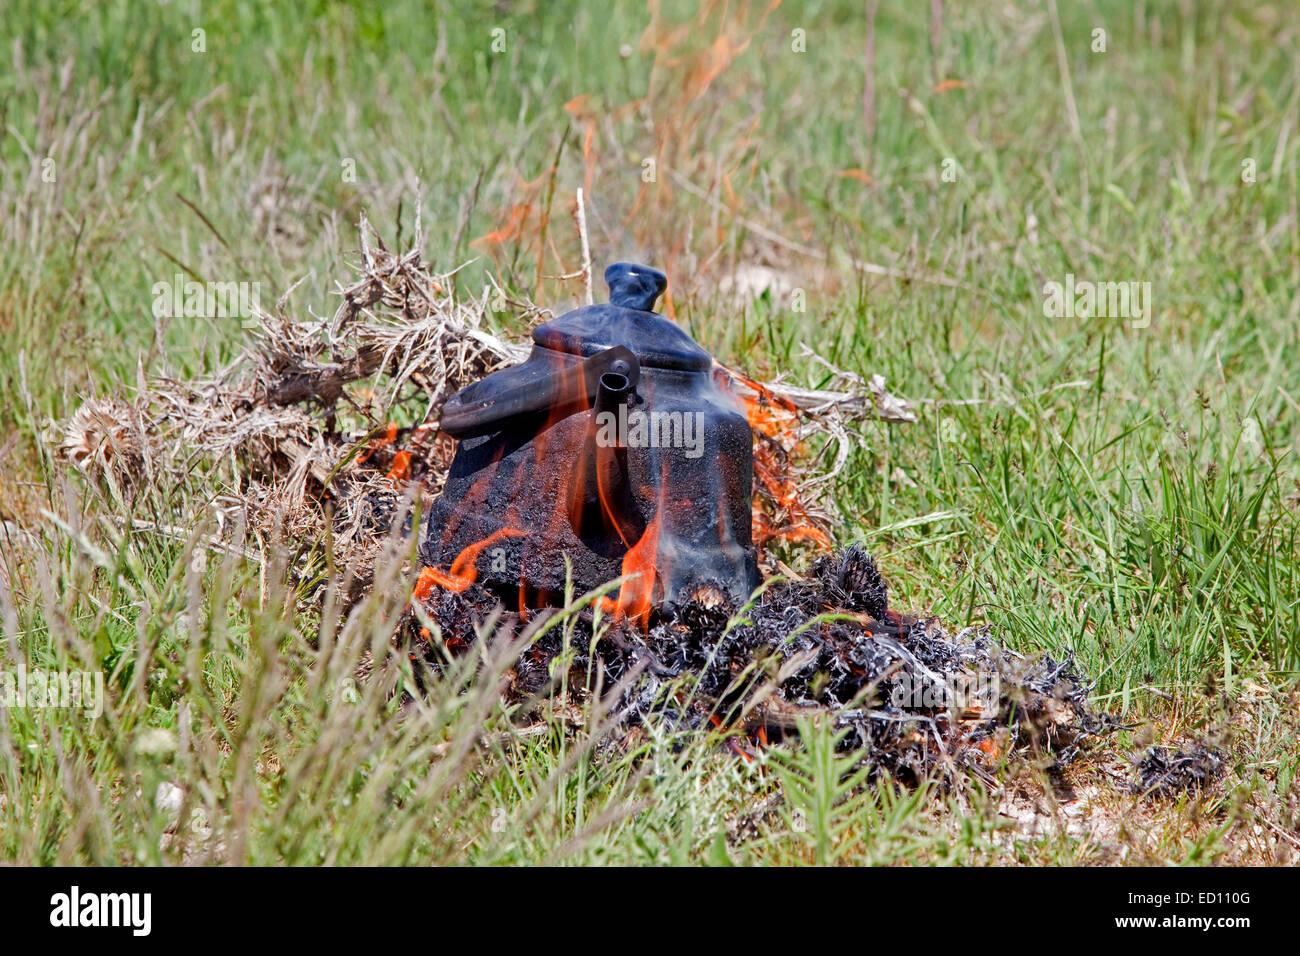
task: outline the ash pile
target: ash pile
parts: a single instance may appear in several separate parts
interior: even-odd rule
[[[532,632],[538,635],[511,670],[508,696],[524,713],[564,691],[580,706],[591,702],[592,674],[600,674],[615,697],[612,710],[617,727],[632,739],[645,734],[692,734],[711,727],[734,727],[741,731],[731,746],[743,754],[797,732],[804,721],[828,721],[845,732],[840,746],[859,751],[874,768],[904,782],[973,774],[994,783],[990,771],[1011,757],[1026,756],[1057,768],[1070,762],[1088,741],[1117,728],[1112,717],[1094,712],[1087,703],[1089,688],[1071,656],[1030,659],[998,645],[986,628],[969,628],[951,636],[934,620],[923,620],[889,609],[886,584],[867,552],[856,546],[816,560],[805,577],[773,580],[748,606],[739,607],[724,589],[701,586],[686,601],[656,607],[645,630],[628,620],[601,614],[595,601],[573,618],[570,630],[545,625],[552,611],[537,612],[524,619],[478,583],[459,591],[429,587],[405,622],[402,641],[435,672],[473,649],[474,640],[513,640]]]

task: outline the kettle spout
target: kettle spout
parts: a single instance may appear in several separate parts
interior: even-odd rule
[[[627,406],[630,397],[633,393],[633,383],[625,372],[620,370],[612,370],[602,374],[599,380],[596,398],[593,407],[597,417],[605,413],[619,414],[619,408]]]
[[[619,368],[601,374],[591,412],[591,420],[581,453],[571,478],[570,493],[570,518],[575,531],[582,539],[620,541],[624,550],[629,549],[642,535],[644,527],[630,490],[626,447],[620,444],[618,422],[625,421],[627,406],[635,395],[636,370]]]

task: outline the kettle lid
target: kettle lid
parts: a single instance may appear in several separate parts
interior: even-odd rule
[[[675,323],[652,309],[668,283],[664,272],[642,265],[620,262],[606,268],[605,279],[610,291],[610,303],[584,306],[534,328],[532,335],[534,342],[542,347],[586,357],[620,346],[629,348],[642,366],[684,370],[703,370],[712,367],[712,356]]]

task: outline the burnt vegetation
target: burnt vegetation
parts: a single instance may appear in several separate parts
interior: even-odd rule
[[[1068,764],[1090,740],[1118,728],[1115,719],[1089,708],[1088,685],[1071,657],[1030,659],[1000,646],[985,627],[969,628],[951,635],[935,620],[901,614],[888,607],[886,583],[867,551],[854,546],[816,560],[805,577],[773,580],[750,602],[740,607],[722,588],[702,586],[682,602],[663,604],[652,613],[648,628],[599,612],[591,601],[561,627],[546,626],[556,607],[521,615],[505,609],[505,597],[476,584],[459,591],[436,588],[405,617],[400,641],[414,659],[426,665],[425,680],[437,680],[442,667],[474,650],[475,641],[515,641],[532,631],[538,635],[515,664],[507,692],[525,723],[544,702],[564,693],[580,705],[603,693],[611,694],[617,730],[634,738],[645,733],[687,735],[717,726],[736,728],[733,748],[742,754],[794,735],[805,721],[827,721],[838,731],[839,749],[859,751],[862,762],[903,782],[971,774],[991,781],[990,770],[1016,756],[1044,757],[1051,768]]]
[[[1134,792],[1142,796],[1160,799],[1172,799],[1184,794],[1198,794],[1207,790],[1220,779],[1226,769],[1222,752],[1194,743],[1185,749],[1160,746],[1150,746],[1136,762],[1136,778],[1133,785]]]

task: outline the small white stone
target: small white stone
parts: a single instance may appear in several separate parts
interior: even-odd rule
[[[184,798],[184,789],[168,781],[163,781],[158,784],[155,794],[154,802],[156,807],[161,810],[167,810],[173,812],[179,812]]]
[[[154,797],[154,805],[156,809],[166,814],[168,822],[166,830],[173,830],[179,821],[179,815],[186,792],[180,787],[168,781],[162,781],[157,786]]]
[[[175,751],[177,745],[175,736],[171,731],[164,728],[152,728],[140,734],[136,740],[136,748],[139,753],[154,756],[162,756]]]

